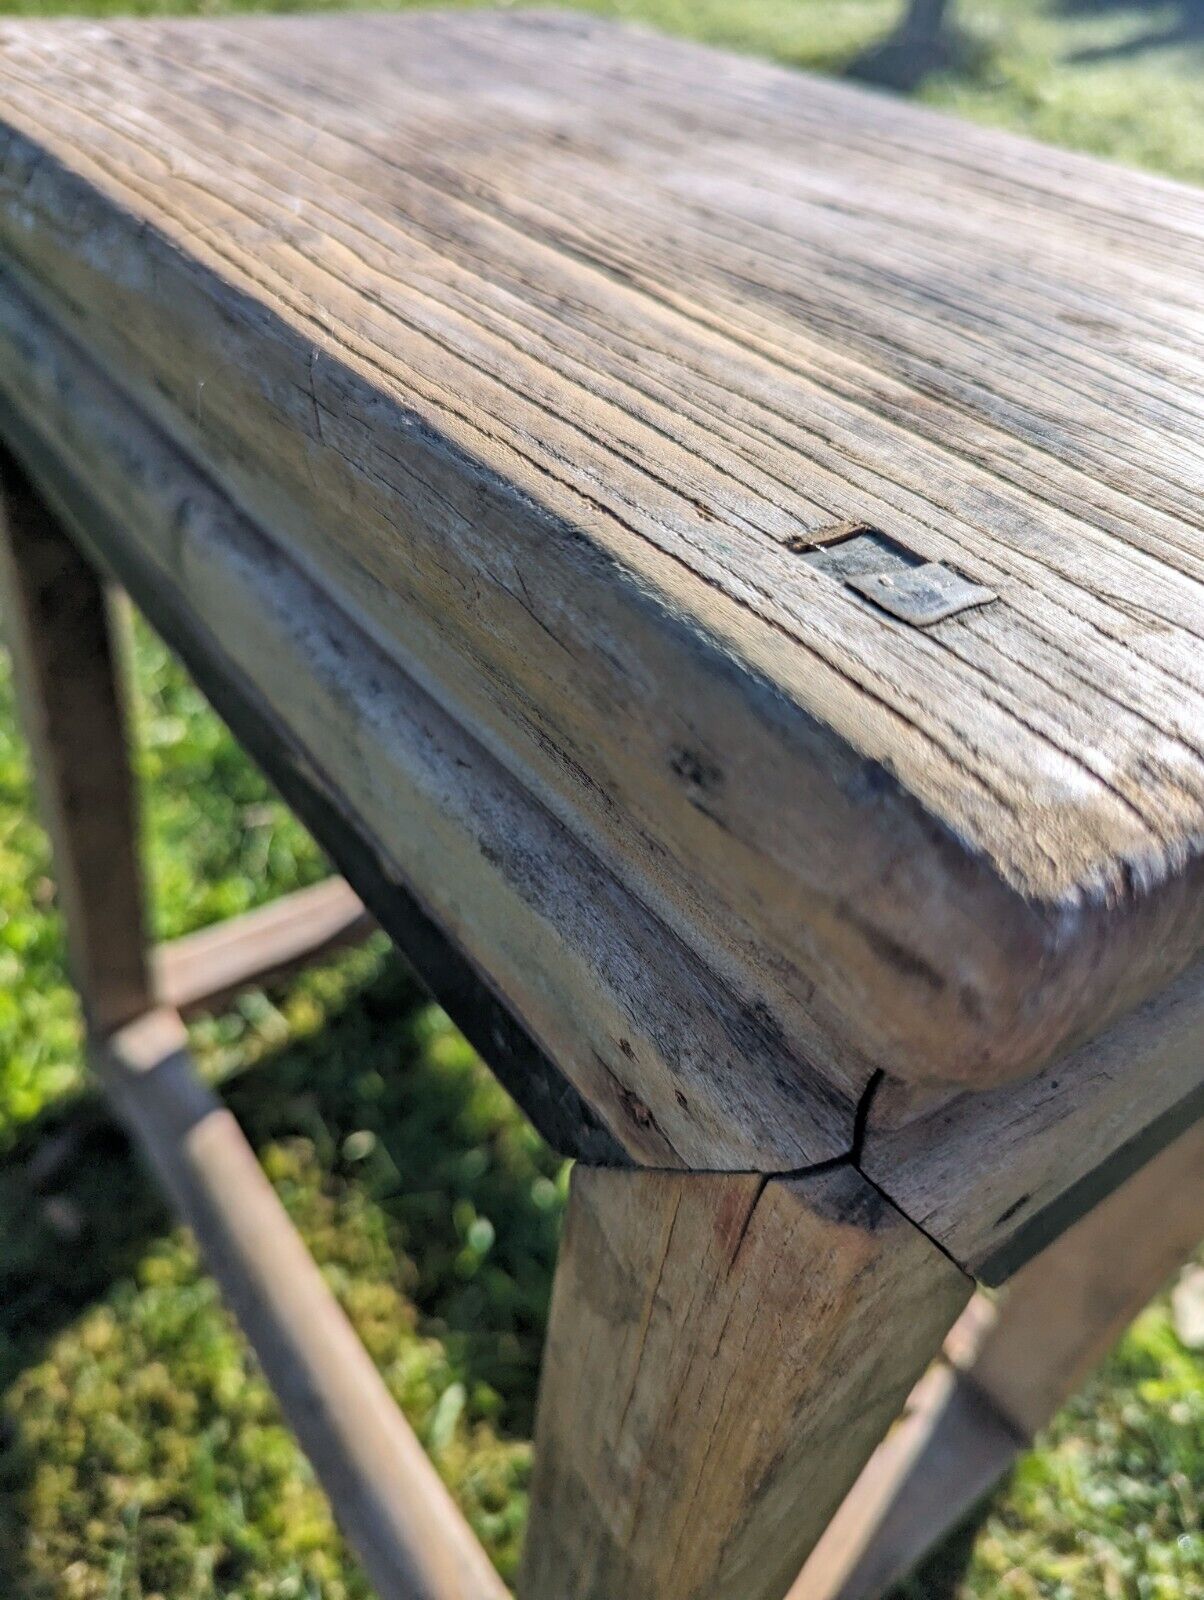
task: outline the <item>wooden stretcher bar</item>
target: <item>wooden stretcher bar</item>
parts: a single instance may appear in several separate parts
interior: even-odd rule
[[[365,940],[378,925],[345,880],[335,877],[285,896],[252,911],[159,945],[151,956],[154,990],[163,1004],[183,1014],[215,1008],[243,990],[283,976],[310,961]]]

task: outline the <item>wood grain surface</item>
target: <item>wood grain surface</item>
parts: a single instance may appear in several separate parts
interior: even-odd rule
[[[870,1180],[883,1186],[897,1205],[969,1271],[991,1284],[1003,1282],[1204,1116],[1204,970],[1197,964],[1163,992],[1095,1039],[1027,1081],[981,1093],[959,1092],[946,1102],[911,1113],[905,1087],[884,1081],[870,1106],[857,1160]]]
[[[20,449],[44,494],[97,559],[112,570],[198,675],[198,679],[381,921],[547,1135],[565,1152],[609,1163],[626,1156],[650,1165],[789,1170],[844,1154],[852,1143],[856,1109],[828,1092],[799,1049],[723,971],[707,965],[341,610],[80,352],[0,276],[0,430]],[[460,962],[432,947],[435,928]]]
[[[0,458],[0,618],[11,655],[23,731],[29,745],[42,822],[50,837],[56,900],[64,918],[71,971],[89,1028],[100,1034],[130,1021],[153,1004],[153,984],[147,961],[137,805],[129,762],[127,717],[112,617],[101,575],[85,558],[14,460],[7,454]]]
[[[575,1167],[555,1284],[539,1406],[529,1539],[517,1590],[526,1600],[779,1600],[969,1296],[971,1283],[851,1167],[768,1182],[753,1174],[688,1174],[591,1169]]]
[[[1201,947],[1200,838],[1204,837],[1201,372],[1204,200],[1192,190],[963,125],[850,88],[588,19],[510,13],[65,24],[5,20],[0,31],[0,250],[51,311],[406,673],[653,914],[849,1102],[877,1067],[918,1083],[993,1085],[1030,1074],[1166,984]],[[851,519],[998,596],[925,628],[890,615],[807,556],[828,530]]]
[[[813,1552],[787,1600],[880,1600],[982,1499],[1093,1370],[1204,1235],[1204,1123],[1197,1123],[1018,1273],[997,1302],[978,1294],[945,1341],[945,1362],[933,1366],[909,1398],[904,1417],[875,1453]]]
[[[1025,1449],[1025,1442],[954,1367],[935,1363],[910,1395],[903,1415],[880,1445],[826,1529],[785,1600],[885,1600],[947,1531],[954,1529],[997,1484]]]
[[[1022,1435],[1032,1439],[1085,1380],[1158,1291],[1204,1238],[1204,1123],[1197,1123],[1015,1276],[1007,1288],[997,1314],[966,1369],[975,1384]]]

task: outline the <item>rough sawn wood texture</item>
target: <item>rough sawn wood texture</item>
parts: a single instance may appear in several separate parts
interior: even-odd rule
[[[0,29],[0,249],[45,307],[427,691],[850,1101],[876,1065],[912,1081],[989,1086],[1029,1074],[1164,984],[1204,941],[1199,849],[1204,818],[1203,356],[1204,198],[1181,187],[966,126],[850,88],[579,17],[455,14],[79,25],[6,21]],[[807,559],[807,548],[844,520],[869,524],[917,559],[940,562],[999,598],[922,629],[897,619]]]
[[[767,1182],[756,1175],[613,1171],[575,1167],[552,1302],[541,1384],[528,1537],[517,1595],[530,1600],[778,1600],[968,1298],[971,1281],[849,1167]]]

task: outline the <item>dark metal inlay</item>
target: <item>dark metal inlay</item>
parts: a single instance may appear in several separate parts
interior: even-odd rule
[[[879,530],[862,524],[845,524],[810,536],[815,542],[806,545],[801,537],[794,547],[808,565],[842,583],[895,618],[915,627],[928,627],[999,598],[995,593],[940,563],[928,561]]]
[[[914,626],[926,627],[945,620],[966,610],[987,604],[997,598],[994,592],[966,579],[956,572],[938,563],[925,563],[907,570],[857,574],[846,579],[848,586],[897,618]]]

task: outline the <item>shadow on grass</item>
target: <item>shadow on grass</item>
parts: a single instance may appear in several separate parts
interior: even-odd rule
[[[968,37],[959,26],[951,0],[908,0],[893,31],[857,55],[845,69],[846,75],[862,82],[904,93],[914,92],[930,77],[940,73],[956,71],[968,65],[975,54]]]
[[[1065,58],[1069,65],[1088,65],[1095,62],[1130,59],[1152,50],[1204,44],[1204,0],[1179,0],[1169,6],[1165,0],[1061,0],[1059,8],[1064,14],[1075,17],[1094,16],[1111,11],[1133,12],[1144,8],[1155,12],[1157,19],[1151,26],[1140,29],[1127,38],[1108,44],[1075,51]]]
[[[325,1192],[352,1191],[363,1214],[384,1222],[395,1265],[394,1282],[417,1313],[418,1332],[436,1334],[465,1393],[486,1392],[496,1401],[488,1422],[499,1438],[528,1439],[561,1213],[560,1165],[393,957],[309,1037],[291,1041],[224,1086],[224,1097],[260,1154],[299,1142],[314,1153],[309,1166]],[[136,1281],[141,1264],[172,1221],[150,1178],[97,1097],[85,1094],[30,1126],[0,1168],[0,1393],[51,1353],[55,1339],[122,1284]],[[975,1534],[973,1525],[961,1530],[900,1594],[952,1600]],[[25,1541],[11,1534],[0,1542],[0,1594],[22,1597],[48,1593],[44,1564],[34,1570]],[[39,1460],[19,1436],[19,1417],[0,1442],[0,1492],[12,1506],[28,1496]],[[321,1260],[324,1240],[308,1239]]]
[[[528,1439],[561,1212],[560,1160],[541,1141],[396,960],[392,957],[308,1038],[294,1039],[224,1086],[223,1094],[258,1152],[294,1146],[314,1153],[300,1168],[323,1193],[351,1197],[338,1213],[345,1236],[362,1216],[375,1234],[370,1261],[379,1277],[382,1256],[393,1287],[416,1312],[416,1332],[437,1336],[458,1384],[497,1438]],[[50,1355],[55,1338],[130,1279],[173,1223],[149,1176],[96,1095],[83,1095],[33,1123],[0,1167],[0,1394]],[[4,1519],[11,1530],[38,1465],[21,1436],[21,1418],[10,1416],[0,1446],[0,1492],[17,1515]],[[46,1572],[28,1570],[21,1539],[11,1535],[0,1542],[0,1595],[43,1594]],[[356,1280],[356,1242],[307,1238],[319,1261],[328,1250]],[[328,1228],[332,1212],[283,1191],[303,1230],[314,1215]]]
[[[985,1499],[964,1518],[921,1563],[905,1582],[890,1591],[884,1600],[958,1600],[978,1535],[990,1516],[995,1497],[1005,1487],[1006,1479],[993,1494]]]

